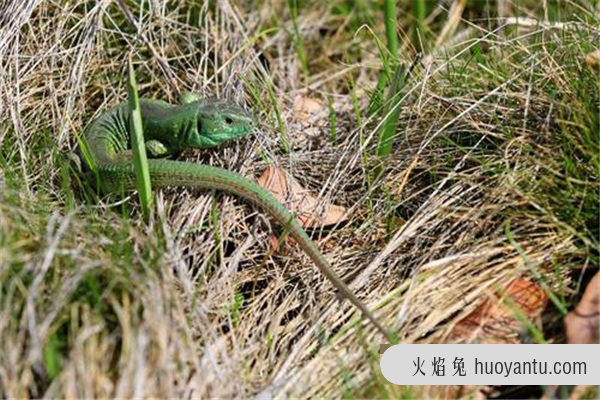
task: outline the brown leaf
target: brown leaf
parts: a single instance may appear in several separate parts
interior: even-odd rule
[[[570,312],[565,318],[565,322],[567,342],[571,344],[590,344],[599,343],[600,315],[600,272],[597,272],[587,286],[582,298],[573,311]]]
[[[301,122],[305,122],[310,118],[318,116],[326,111],[326,104],[322,100],[304,97],[299,95],[295,97],[293,105],[293,115],[296,120]]]
[[[301,186],[294,178],[288,177],[287,173],[283,170],[271,166],[266,169],[257,182],[261,186],[271,192],[275,198],[285,205],[288,209],[294,213],[302,226],[306,228],[312,228],[330,225],[345,221],[347,218],[345,208],[337,205],[328,205],[324,206],[322,201],[311,195],[309,191]]]
[[[446,342],[459,343],[521,343],[519,336],[522,329],[522,325],[515,313],[516,306],[524,316],[531,321],[537,320],[540,316],[547,303],[547,296],[542,288],[536,284],[524,279],[516,279],[507,285],[505,290],[485,300],[472,312],[456,324],[451,331]],[[499,302],[497,296],[502,300]],[[511,301],[507,301],[508,296]]]
[[[277,253],[282,250],[285,252],[287,246],[289,246],[293,244],[293,240],[289,235],[285,235],[283,238],[283,243],[280,242],[280,236],[277,235],[273,233],[269,235],[269,240],[268,238],[270,249],[273,253]]]
[[[269,237],[269,242],[271,250],[272,251],[277,251],[277,250],[279,247],[279,241],[276,235],[272,234],[270,234]]]
[[[600,50],[596,50],[594,51],[589,53],[585,56],[585,60],[588,65],[593,68],[600,69]]]
[[[504,290],[492,295],[487,299],[482,300],[475,310],[458,322],[453,328],[443,343],[511,344],[520,343],[519,334],[522,328],[520,322],[516,316],[514,307],[518,307],[523,314],[530,320],[538,320],[547,302],[547,297],[543,289],[534,283],[524,279],[515,279],[509,283]],[[442,385],[440,386],[431,386],[426,397],[431,398],[439,398],[456,399],[466,397],[480,399],[488,398],[487,392],[492,388],[479,385]]]

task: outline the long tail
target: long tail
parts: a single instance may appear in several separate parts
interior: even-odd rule
[[[169,187],[178,186],[202,189],[213,189],[229,193],[242,198],[254,204],[270,215],[277,223],[286,228],[320,270],[336,288],[339,292],[363,313],[392,344],[394,342],[391,336],[376,319],[368,309],[354,294],[334,271],[327,260],[306,233],[298,221],[269,191],[233,172],[220,168],[203,165],[158,159],[148,159],[152,187]],[[106,164],[98,168],[103,184],[113,191],[135,189],[135,176],[132,162],[120,162],[112,164]]]

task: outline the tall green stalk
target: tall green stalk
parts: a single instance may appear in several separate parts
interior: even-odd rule
[[[413,16],[415,20],[416,24],[416,29],[413,42],[414,46],[421,51],[423,51],[422,45],[424,33],[424,23],[426,15],[426,7],[425,0],[413,0]]]
[[[383,58],[383,70],[379,80],[377,89],[375,95],[380,96],[380,100],[383,106],[379,108],[382,117],[385,118],[378,134],[378,142],[376,154],[378,160],[375,172],[375,179],[378,179],[384,168],[385,161],[392,151],[400,112],[400,103],[401,94],[404,82],[404,68],[398,63],[398,40],[396,30],[396,12],[394,0],[384,0],[384,14],[386,30],[388,55]],[[387,86],[388,100],[384,105],[382,101],[384,94],[384,90]]]
[[[143,131],[142,118],[136,80],[131,60],[129,58],[128,67],[129,76],[128,78],[129,106],[131,114],[130,123],[130,127],[134,164],[135,177],[144,216],[147,222],[150,215],[150,211],[152,207],[152,197],[149,170],[144,140]]]
[[[397,57],[398,53],[398,40],[396,30],[396,0],[384,0],[384,13],[386,33],[387,39],[388,49],[391,56],[391,63],[396,64]]]

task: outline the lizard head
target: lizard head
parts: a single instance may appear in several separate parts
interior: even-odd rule
[[[199,148],[214,147],[224,142],[245,136],[251,133],[253,126],[253,121],[250,114],[240,107],[230,102],[223,100],[207,100],[203,101],[199,101],[196,116],[196,125],[195,134],[191,135],[188,146]]]

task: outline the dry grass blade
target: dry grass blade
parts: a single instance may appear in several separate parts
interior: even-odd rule
[[[91,121],[127,97],[127,58],[135,56],[139,96],[175,102],[181,87],[207,97],[227,98],[254,110],[258,135],[217,148],[181,154],[180,160],[224,167],[253,180],[269,165],[296,179],[281,192],[311,192],[308,203],[339,211],[334,219],[318,216],[310,233],[338,274],[381,321],[407,343],[440,343],[487,299],[485,308],[506,322],[510,313],[498,303],[514,280],[531,282],[534,293],[551,298],[537,326],[538,307],[533,307],[528,333],[536,340],[563,342],[563,313],[572,310],[580,276],[596,267],[598,250],[598,74],[585,63],[599,32],[596,11],[584,2],[546,2],[546,6],[498,1],[500,19],[494,19],[495,5],[457,0],[426,9],[423,49],[429,51],[404,82],[401,96],[391,97],[385,115],[368,114],[370,96],[384,66],[386,21],[377,2],[242,2],[101,1],[89,3],[27,0],[0,4],[0,338],[0,397],[100,397],[229,398],[233,397],[400,398],[444,397],[417,387],[391,388],[378,371],[377,352],[381,339],[349,304],[340,303],[329,283],[302,252],[273,253],[269,247],[270,225],[254,208],[229,196],[172,188],[155,193],[154,218],[144,223],[135,197],[118,200],[99,198],[89,182],[72,173],[68,156]],[[398,63],[413,64],[411,38],[417,22],[399,12],[394,28],[399,37]],[[380,180],[373,179],[380,132],[388,120],[394,120]]]
[[[436,48],[442,45],[452,36],[459,25],[461,21],[463,12],[467,2],[466,0],[453,0],[452,4],[448,12],[448,16],[447,21],[439,35],[436,41],[435,46]]]

